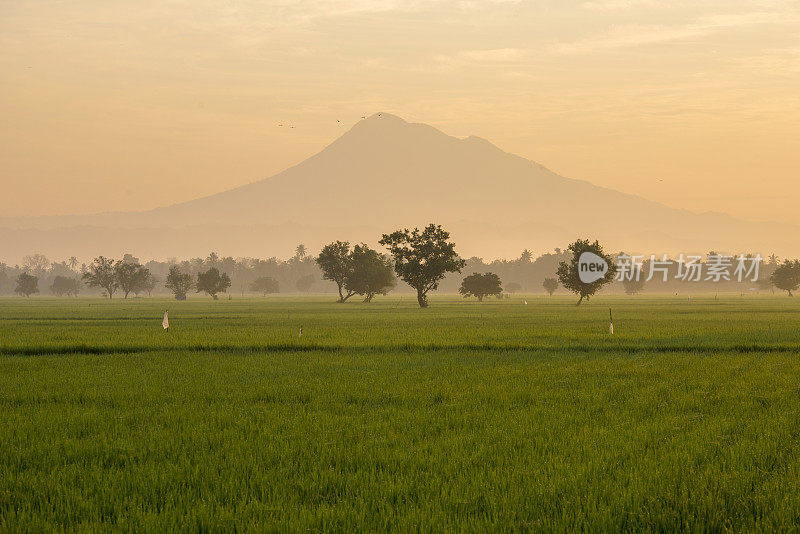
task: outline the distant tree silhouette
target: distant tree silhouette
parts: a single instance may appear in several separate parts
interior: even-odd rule
[[[113,298],[113,294],[119,286],[116,274],[114,260],[99,255],[87,269],[82,277],[85,283],[91,287],[100,287],[104,289],[109,299]]]
[[[513,294],[522,290],[522,286],[520,283],[516,282],[512,282],[505,285],[505,291],[510,294]]]
[[[793,296],[792,292],[800,288],[800,260],[793,261],[786,259],[783,263],[776,268],[771,277],[771,281],[774,286],[780,290],[787,291],[789,296]]]
[[[50,262],[47,257],[42,254],[34,254],[23,257],[23,269],[37,277],[41,277],[45,275],[50,265]]]
[[[632,279],[626,279],[622,281],[624,292],[629,295],[634,295],[642,291],[646,284],[645,280],[638,278]]]
[[[165,281],[165,287],[173,292],[176,300],[186,300],[187,294],[190,290],[194,289],[195,285],[193,277],[189,274],[181,272],[178,266],[174,265],[169,267],[169,272]]]
[[[324,279],[332,281],[337,284],[339,295],[339,302],[343,303],[355,293],[349,290],[344,295],[345,285],[347,280],[350,275],[352,264],[350,256],[350,246],[348,242],[336,241],[324,246],[316,260],[316,262],[322,271]]]
[[[146,278],[142,284],[134,288],[134,292],[137,296],[141,292],[147,292],[148,296],[152,296],[152,293],[155,289],[159,280],[148,270]]]
[[[450,234],[439,225],[430,224],[421,232],[417,227],[412,231],[406,229],[383,235],[379,243],[387,247],[394,258],[395,270],[402,279],[417,291],[418,304],[423,308],[428,306],[427,293],[437,288],[439,283],[448,272],[459,272],[467,263],[456,254],[454,243],[449,242]]]
[[[479,302],[482,302],[484,297],[491,295],[502,295],[502,287],[500,277],[493,273],[489,272],[484,274],[474,273],[464,278],[459,289],[459,293],[465,297],[473,296],[477,297]]]
[[[205,272],[198,273],[196,287],[196,292],[205,292],[215,300],[219,299],[217,294],[225,292],[231,285],[231,281],[229,277],[226,273],[222,273],[215,267],[213,267]]]
[[[583,300],[588,299],[593,295],[604,285],[613,280],[616,269],[611,257],[605,254],[598,241],[591,242],[588,240],[583,240],[579,239],[568,246],[568,250],[572,252],[573,256],[570,262],[560,262],[558,267],[557,274],[560,282],[562,286],[576,294],[580,297],[576,305],[580,305]],[[580,280],[578,263],[580,256],[585,252],[591,252],[603,259],[608,264],[608,268],[604,277],[590,283],[585,283]]]
[[[766,278],[760,278],[757,282],[757,287],[762,290],[774,292],[775,287],[770,276]]]
[[[542,284],[546,292],[551,296],[557,289],[559,284],[556,278],[549,277],[545,278]]]
[[[302,244],[299,244],[296,248],[295,253],[295,257],[299,259],[299,260],[303,260],[306,257],[307,253],[306,247]]]
[[[67,262],[69,267],[72,271],[75,271],[78,265],[78,260],[75,256],[71,256],[68,260]]]
[[[391,260],[387,256],[369,248],[366,244],[357,244],[349,256],[350,265],[345,283],[345,287],[348,292],[364,296],[364,302],[368,303],[378,294],[385,295],[396,285],[396,281]]]
[[[53,279],[53,282],[49,289],[53,294],[60,297],[65,295],[77,297],[80,289],[80,281],[76,279],[59,275]]]
[[[295,286],[299,292],[305,293],[309,292],[311,288],[316,281],[316,276],[312,274],[308,274],[301,277],[295,282]]]
[[[17,285],[14,291],[16,293],[27,298],[31,295],[39,292],[38,283],[38,277],[22,272],[17,278]]]
[[[264,297],[268,294],[279,293],[279,284],[276,280],[272,278],[267,276],[263,276],[256,279],[251,285],[250,289],[255,292],[262,293]]]

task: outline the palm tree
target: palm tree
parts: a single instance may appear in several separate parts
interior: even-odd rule
[[[305,258],[307,254],[306,248],[303,244],[299,244],[296,248],[296,257],[301,260]]]
[[[75,256],[71,256],[68,260],[68,265],[72,271],[76,271],[75,270],[78,264],[78,260]]]

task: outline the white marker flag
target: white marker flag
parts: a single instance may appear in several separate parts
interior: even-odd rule
[[[163,318],[162,325],[164,330],[168,330],[169,326],[168,311],[165,311],[164,317]]]

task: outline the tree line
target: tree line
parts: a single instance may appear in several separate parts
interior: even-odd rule
[[[13,291],[24,296],[37,294],[42,279],[53,295],[76,297],[85,286],[109,298],[168,291],[181,301],[191,292],[204,293],[216,300],[220,294],[234,290],[254,292],[264,295],[286,291],[308,292],[313,288],[321,292],[337,292],[339,302],[345,302],[356,294],[368,303],[377,295],[384,295],[393,290],[415,291],[420,307],[427,306],[429,293],[438,289],[482,300],[488,296],[502,296],[519,292],[544,291],[551,295],[561,287],[578,295],[581,302],[609,283],[613,290],[633,294],[645,289],[659,291],[686,290],[686,282],[653,280],[649,282],[629,280],[612,284],[613,276],[586,286],[577,279],[574,265],[580,252],[593,251],[613,265],[614,256],[605,253],[597,242],[578,240],[564,250],[558,249],[535,258],[527,249],[516,260],[496,260],[488,263],[477,257],[462,259],[457,253],[448,233],[440,226],[431,224],[421,229],[404,229],[381,235],[379,242],[389,253],[378,252],[362,242],[352,247],[348,241],[336,241],[324,246],[316,257],[309,256],[305,246],[299,244],[293,257],[287,260],[221,257],[212,252],[207,258],[163,262],[151,261],[144,264],[128,253],[119,261],[101,256],[79,267],[75,257],[59,263],[52,263],[40,254],[26,257],[23,267],[0,264],[0,293]],[[764,264],[757,285],[760,290],[786,290],[790,295],[800,287],[800,260],[786,260],[781,263],[773,254]],[[741,291],[744,284],[727,281],[720,284],[691,284],[691,291]],[[472,273],[462,278],[461,271]],[[675,262],[668,269],[678,269]]]

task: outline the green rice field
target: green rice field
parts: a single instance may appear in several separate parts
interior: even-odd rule
[[[85,531],[511,531],[800,531],[800,299],[779,295],[599,296],[576,308],[572,296],[529,296],[479,303],[452,296],[433,297],[429,309],[418,309],[415,296],[388,295],[370,303],[334,304],[331,296],[172,300],[165,299],[0,299],[0,532]],[[171,328],[165,333],[160,321],[168,308]],[[609,335],[609,307],[613,308],[615,333]]]

